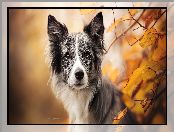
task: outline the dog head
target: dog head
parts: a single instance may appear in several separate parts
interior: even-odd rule
[[[101,76],[101,62],[103,54],[104,49],[103,40],[104,27],[103,22],[103,17],[101,12],[96,15],[88,25],[84,27],[84,32],[76,33],[68,33],[68,31],[67,27],[56,20],[54,16],[49,15],[48,18],[48,33],[50,44],[51,66],[52,72],[57,75],[61,76],[62,81],[70,87],[70,88],[75,89],[80,89],[89,88],[89,86],[99,84]]]

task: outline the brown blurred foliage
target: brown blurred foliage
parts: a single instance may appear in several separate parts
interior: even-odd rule
[[[117,84],[121,83],[120,88],[123,93],[122,99],[123,99],[127,107],[119,113],[113,123],[116,124],[123,118],[127,111],[127,108],[131,110],[136,118],[138,123],[166,124],[166,87],[167,89],[166,78],[167,73],[166,66],[166,23],[166,10],[144,10],[138,19],[135,19],[134,16],[137,12],[136,10],[133,15],[128,8],[128,13],[131,19],[127,19],[133,21],[132,27],[130,29],[123,33],[125,35],[120,39],[126,39],[126,41],[121,41],[123,42],[121,46],[125,45],[127,46],[131,46],[127,52],[127,50],[122,52],[125,60],[126,65],[125,76],[126,80],[120,81]],[[134,34],[138,28],[143,28],[142,36],[140,37]],[[117,28],[118,21],[117,19],[115,26],[109,27],[109,32],[112,29]],[[133,23],[134,24],[139,26],[131,31],[128,31],[134,27]],[[124,18],[120,18],[119,21],[123,22],[125,16],[122,17]],[[126,35],[130,32],[134,35]],[[138,57],[133,54],[140,54]],[[115,42],[119,36],[116,36]],[[140,46],[135,48],[135,45]],[[133,38],[135,38],[133,42]]]

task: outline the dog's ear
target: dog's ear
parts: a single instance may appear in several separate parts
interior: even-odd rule
[[[49,15],[48,18],[48,23],[47,30],[49,37],[50,42],[59,42],[59,43],[63,41],[67,36],[68,34],[68,30],[66,26],[61,24],[61,23],[57,21],[55,17],[51,15]]]
[[[91,37],[93,38],[91,39],[103,39],[104,27],[103,21],[103,17],[102,12],[98,13],[92,20],[90,23],[88,23],[90,24],[84,27],[84,32],[85,32]]]
[[[89,24],[90,25],[85,26],[84,31],[84,32],[88,34],[90,38],[94,41],[95,45],[94,44],[92,48],[95,54],[94,60],[95,66],[96,71],[101,72],[101,67],[100,69],[101,61],[104,51],[104,47],[103,38],[104,30],[103,17],[102,12],[101,12],[97,14],[92,20]]]
[[[48,25],[47,30],[49,38],[50,44],[50,52],[52,56],[51,67],[52,65],[52,71],[57,72],[55,73],[60,73],[61,71],[61,47],[60,43],[62,43],[66,38],[68,34],[68,31],[66,26],[61,24],[62,23],[58,22],[54,16],[49,15],[48,18]]]

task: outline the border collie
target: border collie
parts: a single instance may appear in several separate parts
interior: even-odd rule
[[[110,81],[102,77],[101,68],[102,58],[104,54],[104,44],[103,37],[104,31],[103,16],[101,12],[97,14],[87,26],[85,26],[83,32],[75,33],[69,33],[67,27],[56,20],[54,16],[49,15],[48,18],[48,27],[47,27],[49,39],[49,51],[51,74],[51,82],[53,90],[56,96],[63,102],[64,106],[67,111],[69,115],[69,119],[71,124],[111,124],[114,118],[119,112],[125,108],[123,103],[120,98],[120,94],[113,85]],[[127,123],[126,121],[122,121],[122,123]]]

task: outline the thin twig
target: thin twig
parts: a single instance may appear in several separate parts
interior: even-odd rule
[[[129,9],[128,10],[128,11],[131,17],[135,22],[139,24],[139,26],[145,28],[143,29],[148,29],[146,27],[142,25],[139,21],[134,18]]]
[[[142,39],[144,35],[143,35],[133,43],[129,46],[132,46]]]
[[[134,29],[132,30],[134,31],[140,28],[140,26]]]
[[[158,21],[162,16],[165,12],[166,14],[166,9],[158,18],[150,28],[153,28]],[[143,34],[140,38],[130,45],[132,46],[142,39],[144,35]],[[147,28],[146,32],[148,30]],[[159,33],[158,34],[159,36]]]
[[[127,30],[126,30],[121,34],[118,36],[116,37],[118,38],[114,38],[114,39],[107,50],[106,49],[105,54],[108,53],[108,52],[112,46],[116,41],[122,37],[133,27],[138,23],[134,22],[132,25],[127,28]],[[137,21],[141,18],[145,11],[144,9],[141,14],[138,18]]]
[[[129,45],[130,45],[130,44],[129,40],[128,40],[126,35],[124,35],[126,40]]]
[[[137,20],[126,30],[124,31],[126,32],[124,32],[120,35],[114,39],[107,50],[105,50],[105,54],[108,53],[108,52],[114,43],[119,39],[124,36],[125,36],[126,33],[135,25],[136,25],[139,20],[142,16],[144,14],[145,10],[143,10],[143,11]],[[157,20],[156,18],[156,20],[152,26],[150,28],[154,27],[155,25],[158,21],[166,12],[166,9],[158,18]],[[135,44],[143,38],[143,35],[132,44],[131,45],[131,46]]]
[[[115,13],[113,8],[112,11],[114,19],[114,25],[115,23]],[[115,35],[116,39],[117,38],[116,31],[116,25],[114,29]]]
[[[166,13],[167,10],[163,11],[165,12],[161,12],[163,13],[158,17],[154,23],[150,28],[153,28],[158,21],[163,15],[165,13]]]

